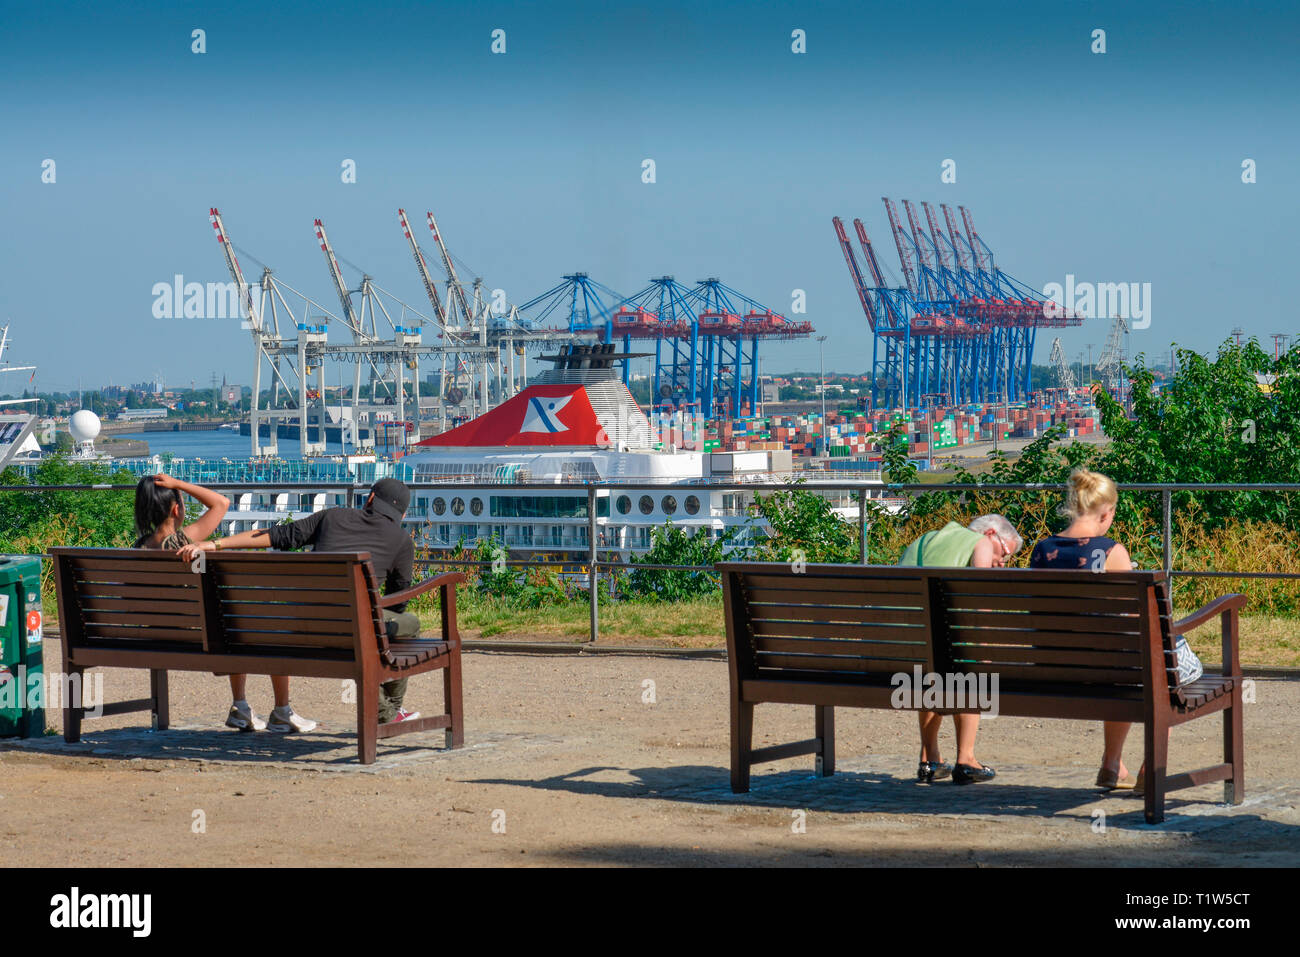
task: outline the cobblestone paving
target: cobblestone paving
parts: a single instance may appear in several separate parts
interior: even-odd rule
[[[752,774],[749,794],[733,794],[726,767],[677,767],[637,769],[588,768],[538,781],[475,778],[475,783],[507,784],[614,797],[653,799],[687,804],[796,809],[830,813],[875,815],[915,816],[1008,823],[1023,817],[1071,829],[1101,825],[1172,834],[1202,834],[1231,823],[1256,822],[1264,811],[1292,811],[1300,801],[1300,784],[1292,782],[1247,791],[1247,799],[1235,807],[1224,803],[1221,782],[1167,795],[1165,821],[1153,827],[1146,824],[1141,797],[1121,792],[1102,793],[1093,786],[1092,772],[1076,768],[1009,766],[999,768],[997,782],[959,787],[949,782],[924,785],[890,771],[909,760],[904,755],[874,755],[870,760],[840,761],[832,777],[819,777],[804,769]]]
[[[512,747],[523,745],[543,736],[482,732],[468,735],[464,747],[453,751],[445,748],[442,730],[410,734],[378,743],[376,763],[364,766],[358,762],[356,734],[318,730],[306,735],[242,734],[236,731],[213,730],[211,726],[175,725],[165,731],[123,728],[84,733],[80,742],[71,744],[56,736],[3,741],[0,747],[57,754],[84,754],[140,760],[196,760],[218,764],[245,765],[249,763],[294,770],[314,770],[344,773],[376,773],[452,761],[510,742]]]

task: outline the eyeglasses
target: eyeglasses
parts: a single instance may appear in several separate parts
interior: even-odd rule
[[[1001,554],[999,557],[1004,559],[1009,558],[1015,553],[1016,549],[1008,545],[1008,544],[1001,536],[995,535],[994,538],[998,543],[1001,549]]]

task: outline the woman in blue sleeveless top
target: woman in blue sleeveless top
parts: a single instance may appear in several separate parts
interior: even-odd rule
[[[1118,497],[1115,483],[1107,476],[1078,468],[1069,477],[1066,502],[1061,511],[1072,521],[1060,534],[1047,537],[1036,544],[1030,556],[1030,568],[1089,570],[1095,572],[1131,570],[1133,566],[1126,548],[1104,534],[1112,524]],[[1109,790],[1134,788],[1137,782],[1129,774],[1122,760],[1122,750],[1130,726],[1128,722],[1106,721],[1104,725],[1104,749],[1096,784]]]

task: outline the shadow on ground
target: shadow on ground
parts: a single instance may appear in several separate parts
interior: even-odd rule
[[[1285,841],[1300,841],[1300,828],[1249,814],[1247,808],[1223,805],[1220,783],[1178,793],[1166,799],[1166,820],[1158,825],[1146,825],[1141,797],[1113,792],[1106,794],[1082,783],[1089,772],[1060,768],[1005,768],[995,783],[958,786],[948,782],[929,785],[875,770],[842,770],[830,777],[818,777],[806,771],[792,770],[753,775],[749,794],[732,794],[727,769],[715,766],[685,765],[672,767],[624,768],[597,765],[543,779],[476,778],[464,783],[505,785],[622,799],[653,799],[696,804],[730,805],[766,809],[799,809],[818,812],[1010,818],[1040,818],[1090,826],[1099,820],[1107,827],[1137,828],[1147,832],[1205,830],[1250,819],[1276,829]],[[1023,783],[1015,779],[1031,777],[1041,783]]]
[[[446,749],[443,730],[408,734],[395,740],[380,740],[377,749],[377,759],[374,765],[359,764],[357,735],[352,731],[334,731],[323,727],[307,735],[250,734],[223,728],[176,726],[162,732],[128,727],[83,733],[81,741],[72,745],[59,736],[5,740],[0,746],[23,751],[126,760],[189,760],[241,764],[261,764],[344,771],[364,771],[384,770],[467,750],[476,750],[495,743],[492,735],[478,735],[467,742],[466,747],[454,752]]]

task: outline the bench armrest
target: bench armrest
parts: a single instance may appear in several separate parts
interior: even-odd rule
[[[1171,634],[1176,637],[1209,621],[1216,616],[1230,611],[1234,612],[1245,606],[1248,600],[1245,595],[1234,593],[1215,599],[1214,601],[1184,618],[1171,623]]]
[[[1241,675],[1239,657],[1238,612],[1249,602],[1245,595],[1234,593],[1219,598],[1192,614],[1171,624],[1171,634],[1176,637],[1212,619],[1216,614],[1221,616],[1221,665],[1223,674],[1229,676]]]
[[[382,597],[380,601],[380,608],[386,608],[409,601],[435,587],[461,584],[466,580],[463,572],[448,572],[425,580],[415,585],[393,594]]]

